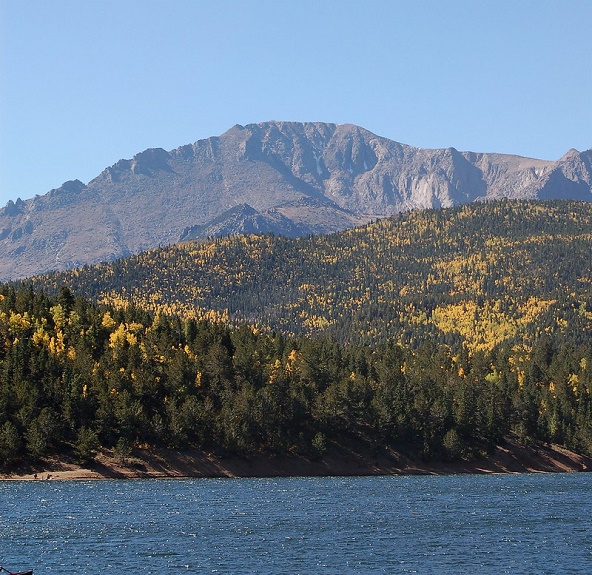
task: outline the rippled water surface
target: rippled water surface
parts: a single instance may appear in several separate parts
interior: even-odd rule
[[[11,569],[33,568],[36,575],[47,573],[73,574],[158,573],[171,571],[188,573],[279,574],[417,573],[422,574],[592,574],[592,474],[554,474],[544,475],[448,476],[345,478],[218,479],[67,482],[0,482],[0,563]]]

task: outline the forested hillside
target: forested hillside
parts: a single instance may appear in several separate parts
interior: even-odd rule
[[[427,341],[470,351],[490,351],[500,344],[532,345],[542,334],[579,343],[588,342],[592,328],[592,204],[581,201],[523,202],[504,200],[446,209],[409,212],[359,228],[325,236],[291,239],[269,235],[238,236],[171,246],[102,265],[35,278],[32,285],[55,294],[61,285],[68,285],[77,294],[120,307],[132,303],[153,313],[178,314],[184,319],[214,319],[237,325],[244,323],[290,335],[324,333],[342,343],[381,343],[390,341],[415,347]]]
[[[232,330],[222,324],[151,314],[129,304],[125,309],[94,305],[63,288],[54,298],[28,288],[0,287],[0,468],[9,469],[16,464],[71,450],[81,463],[90,461],[100,446],[112,448],[123,458],[136,446],[194,447],[219,453],[295,453],[317,460],[335,443],[360,442],[373,454],[391,448],[419,458],[453,460],[485,455],[511,431],[522,441],[552,441],[592,455],[591,395],[592,387],[592,345],[587,331],[586,343],[558,342],[545,333],[528,345],[502,345],[491,351],[456,351],[447,346],[427,342],[412,350],[387,341],[373,347],[357,345],[342,346],[327,336],[290,338],[260,332],[245,325]],[[241,245],[253,245],[253,237]]]

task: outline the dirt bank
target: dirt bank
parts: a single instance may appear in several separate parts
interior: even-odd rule
[[[503,446],[499,446],[492,456],[474,461],[428,463],[409,459],[395,452],[386,453],[376,457],[369,456],[365,450],[335,446],[330,449],[322,460],[316,461],[295,455],[283,456],[254,455],[247,458],[217,456],[197,450],[179,451],[165,449],[135,450],[131,456],[125,460],[118,459],[108,450],[102,451],[90,467],[80,467],[67,457],[48,459],[33,467],[15,469],[8,473],[0,474],[0,480],[74,480],[183,477],[242,477],[391,475],[418,474],[489,473],[560,472],[592,471],[592,459],[553,445],[537,446],[524,446],[510,438]]]

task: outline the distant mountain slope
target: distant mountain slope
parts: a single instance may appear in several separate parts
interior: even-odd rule
[[[459,152],[453,148],[438,150],[418,149],[383,138],[357,126],[316,123],[269,122],[245,126],[235,126],[219,137],[213,137],[169,151],[152,148],[109,167],[87,185],[74,180],[47,194],[25,201],[11,202],[0,211],[0,281],[28,276],[56,269],[66,269],[137,253],[156,246],[176,243],[183,238],[235,233],[259,229],[287,235],[307,235],[347,229],[374,219],[417,208],[448,207],[485,199],[569,199],[592,200],[592,150],[580,153],[572,149],[556,163],[507,155]],[[259,213],[235,217],[237,208],[246,204]]]
[[[442,210],[423,210],[402,214],[359,228],[328,235],[292,239],[269,235],[238,236],[166,247],[110,263],[33,279],[33,285],[55,293],[61,285],[70,285],[75,293],[118,305],[132,303],[152,311],[249,323],[290,334],[325,332],[344,342],[383,342],[389,339],[414,346],[426,341],[487,351],[505,340],[525,345],[544,334],[582,342],[592,331],[592,204],[587,202],[502,200]]]

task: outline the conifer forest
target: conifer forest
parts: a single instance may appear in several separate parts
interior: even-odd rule
[[[455,460],[486,456],[511,433],[525,443],[552,442],[592,456],[592,206],[584,202],[516,202],[505,200],[440,210],[414,211],[331,235],[291,239],[270,235],[234,236],[163,247],[117,261],[0,285],[0,465],[6,467],[67,451],[88,463],[102,446],[123,454],[138,446],[192,447],[220,453],[298,453],[318,460],[334,442],[361,441],[376,453],[391,448],[417,458]]]

